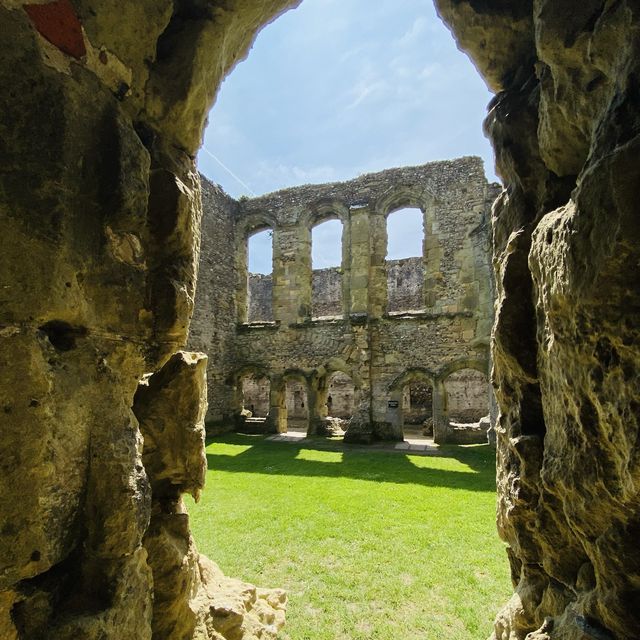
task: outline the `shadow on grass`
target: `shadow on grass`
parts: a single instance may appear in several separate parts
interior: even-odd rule
[[[396,452],[330,449],[334,453],[341,454],[341,461],[316,461],[297,458],[299,451],[313,449],[327,452],[326,448],[309,446],[305,444],[272,442],[256,436],[226,435],[206,443],[214,446],[218,443],[241,445],[250,447],[235,456],[208,451],[207,458],[209,469],[234,473],[253,473],[265,475],[285,475],[289,476],[350,478],[365,481],[445,487],[470,491],[495,492],[495,452],[487,446],[468,448],[451,446],[444,448],[438,459],[452,458],[470,467],[469,471],[446,470],[414,464],[410,455]],[[430,458],[420,457],[424,461]]]

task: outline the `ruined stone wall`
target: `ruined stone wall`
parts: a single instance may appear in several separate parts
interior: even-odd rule
[[[96,638],[150,640],[152,633],[169,625],[171,610],[186,612],[176,633],[181,637],[238,637],[240,624],[255,637],[274,637],[280,614],[263,624],[244,616],[253,605],[236,597],[224,629],[210,592],[224,593],[220,573],[196,551],[188,532],[188,515],[175,509],[184,490],[198,492],[201,486],[184,486],[182,472],[169,466],[173,489],[170,500],[155,484],[157,477],[142,456],[162,404],[159,395],[150,399],[148,429],[143,436],[131,406],[142,375],[159,370],[185,343],[195,296],[201,219],[200,184],[194,161],[207,112],[221,79],[246,52],[258,27],[293,2],[273,1],[210,3],[197,9],[171,0],[110,1],[62,0],[26,3],[15,0],[0,1],[0,297],[0,636],[3,640]],[[179,432],[202,430],[204,361],[187,385],[190,408],[175,402],[168,406]],[[203,438],[167,440],[159,437],[155,444],[158,458],[204,460]],[[179,523],[179,543],[171,548],[169,528],[161,524]],[[164,381],[175,382],[179,371],[169,366]],[[171,590],[173,580],[190,588]],[[164,498],[164,515],[156,512]]]
[[[386,260],[387,278],[387,311],[391,313],[409,310],[418,310],[424,307],[423,287],[424,283],[424,271],[423,260],[420,256],[395,260]],[[343,292],[342,271],[340,267],[312,270],[312,317],[316,318],[321,317],[342,315],[343,309]],[[250,301],[255,296],[260,285],[252,280],[258,276],[252,274],[250,282]],[[259,293],[262,303],[261,308],[266,308],[270,302],[271,290]],[[256,315],[256,320],[262,319]]]
[[[343,289],[342,270],[338,267],[319,269],[312,271],[312,317],[340,316],[343,312]]]
[[[203,208],[206,212],[202,220],[201,233],[205,241],[201,243],[199,284],[196,289],[195,306],[189,334],[188,349],[211,354],[207,367],[208,389],[208,420],[222,423],[232,412],[232,399],[229,395],[226,368],[220,365],[219,359],[233,350],[237,312],[230,275],[235,269],[234,231],[233,216],[238,204],[219,187],[200,175]]]
[[[483,417],[488,415],[489,389],[486,383],[488,379],[484,373],[470,369],[463,369],[450,375],[445,383],[447,393],[448,415],[452,421],[462,423],[470,423],[477,422]]]
[[[227,381],[227,404],[240,409],[238,389],[243,376],[257,374],[270,376],[272,393],[268,427],[284,431],[293,406],[287,407],[286,381],[293,376],[307,387],[309,427],[313,433],[327,415],[328,378],[333,371],[342,370],[356,382],[356,411],[347,437],[355,439],[402,438],[402,409],[394,398],[403,376],[418,372],[434,387],[434,412],[439,418],[438,438],[446,440],[447,424],[444,379],[457,368],[470,365],[488,373],[488,349],[492,312],[488,226],[489,208],[499,188],[486,182],[480,158],[463,158],[420,166],[393,169],[342,183],[298,187],[239,202],[232,212],[235,232],[237,332],[230,349],[216,360],[217,375]],[[410,206],[422,209],[426,236],[423,257],[386,262],[386,216],[393,211]],[[343,228],[341,268],[311,271],[311,228],[328,218],[340,218]],[[247,292],[246,239],[256,228],[273,230],[274,274],[268,278],[251,276]],[[264,281],[271,285],[273,315],[270,321],[251,322],[251,299],[259,297],[264,307]],[[392,313],[401,301],[413,310],[404,314]],[[198,285],[207,287],[211,280],[204,276]],[[201,323],[197,311],[193,326]]]
[[[272,305],[273,285],[273,280],[271,275],[249,273],[248,281],[248,322],[268,322],[273,320],[273,309]],[[230,289],[227,281],[227,286],[224,290],[232,300],[234,291]],[[231,244],[227,246],[231,249],[235,245]]]
[[[387,312],[399,312],[407,310],[418,310],[424,307],[424,266],[422,257],[412,257],[403,259],[386,261],[387,277]]]
[[[640,148],[640,7],[635,0],[575,3],[540,0],[525,2],[437,0],[438,9],[495,93],[485,125],[496,151],[497,169],[506,186],[493,211],[493,248],[497,290],[496,320],[493,335],[494,384],[500,413],[497,425],[499,532],[507,543],[516,593],[495,621],[495,639],[534,640],[636,639],[640,628],[640,553],[637,533],[640,526],[640,295],[639,154]]]

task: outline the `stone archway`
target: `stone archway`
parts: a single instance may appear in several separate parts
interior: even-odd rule
[[[399,440],[404,440],[405,426],[410,424],[412,415],[418,412],[411,412],[411,388],[420,389],[419,395],[424,397],[426,402],[430,402],[431,407],[423,407],[420,413],[424,415],[420,428],[421,432],[425,427],[430,426],[435,443],[445,442],[444,435],[447,432],[442,430],[443,418],[441,386],[432,372],[419,368],[414,368],[406,371],[393,381],[389,388],[388,397],[387,420]],[[423,424],[429,419],[430,425]]]
[[[0,631],[7,638],[48,633],[64,640],[89,629],[107,638],[149,638],[154,583],[142,544],[149,519],[150,489],[141,460],[140,432],[130,409],[142,374],[158,370],[185,343],[196,280],[199,185],[193,161],[208,108],[222,79],[248,49],[257,29],[295,2],[273,0],[207,5],[148,1],[100,5],[64,1],[23,6],[14,0],[1,0],[0,75],[6,88],[2,121],[4,173],[0,176],[2,309],[0,347],[2,404],[3,518],[13,524],[0,532],[5,566]],[[496,146],[498,170],[507,187],[494,208],[493,248],[496,268],[497,310],[492,350],[500,416],[498,436],[499,531],[510,547],[509,557],[519,596],[498,617],[495,636],[522,640],[529,632],[545,638],[592,636],[632,639],[640,626],[637,594],[640,560],[634,528],[638,520],[638,365],[640,361],[637,271],[640,243],[637,219],[638,152],[636,79],[640,65],[637,6],[629,0],[570,7],[562,3],[437,0],[439,10],[496,95],[485,127]],[[188,537],[194,589],[205,574]],[[55,612],[46,604],[52,594],[58,602]]]
[[[288,370],[282,375],[278,404],[281,408],[280,420],[285,427],[284,432],[297,431],[306,434],[311,432],[313,407],[315,406],[315,395],[308,378],[302,371]]]

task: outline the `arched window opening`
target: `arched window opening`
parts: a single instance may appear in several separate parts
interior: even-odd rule
[[[272,275],[273,267],[273,230],[269,228],[254,233],[247,238],[247,322],[266,322],[273,321],[273,279]]]
[[[306,433],[308,429],[309,417],[308,399],[306,385],[300,381],[291,379],[286,381],[285,390],[285,399],[287,414],[287,431],[302,431]]]
[[[454,425],[462,425],[478,423],[482,418],[489,415],[489,407],[490,387],[486,375],[474,369],[465,368],[457,371],[449,375],[445,381],[446,401],[449,422]]]
[[[312,317],[317,318],[321,317],[342,315],[342,235],[343,231],[341,221],[335,219],[322,222],[314,226],[312,230]]]
[[[270,380],[265,376],[249,375],[242,378],[241,382],[242,402],[242,414],[246,422],[264,422],[268,416],[270,407]]]
[[[390,213],[387,219],[387,251],[386,260],[387,282],[387,312],[397,312],[422,309],[424,307],[423,296],[424,271],[423,256],[424,235],[423,220],[423,212],[416,208],[406,208]]]
[[[426,382],[418,381],[403,386],[402,404],[403,428],[404,432],[418,432],[422,435],[433,436],[433,389],[431,385]]]

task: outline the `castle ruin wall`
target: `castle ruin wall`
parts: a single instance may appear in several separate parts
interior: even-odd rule
[[[199,293],[204,300],[226,299],[225,318],[230,319],[230,299],[235,301],[236,322],[225,325],[227,349],[210,361],[212,379],[226,382],[210,393],[223,393],[223,397],[211,398],[209,421],[234,426],[243,406],[242,377],[265,376],[271,380],[271,403],[267,428],[278,431],[287,430],[286,380],[295,379],[307,388],[309,433],[319,430],[328,413],[328,377],[338,369],[354,381],[354,413],[347,435],[347,439],[402,439],[402,406],[395,396],[402,393],[403,379],[421,378],[433,386],[436,439],[447,440],[448,425],[445,378],[456,369],[470,366],[485,373],[482,389],[488,410],[489,335],[492,319],[492,291],[489,258],[489,212],[499,187],[487,183],[480,158],[467,157],[369,174],[347,182],[322,185],[307,185],[240,201],[211,215],[233,215],[235,258],[233,275],[226,274],[222,288]],[[386,261],[386,216],[408,206],[422,210],[425,233],[423,257]],[[311,230],[315,224],[337,217],[343,224],[342,266],[314,271],[311,267]],[[250,274],[247,267],[247,238],[252,232],[267,228],[273,232],[273,271],[272,275]],[[197,336],[207,332],[199,327],[212,320],[195,308],[191,346],[202,348]],[[199,287],[211,288],[216,279],[208,277],[209,263],[202,261]],[[219,237],[208,239],[206,233],[202,242],[218,244],[227,242]],[[206,199],[205,218],[209,206],[218,206],[215,198]],[[203,180],[203,189],[213,188]]]

